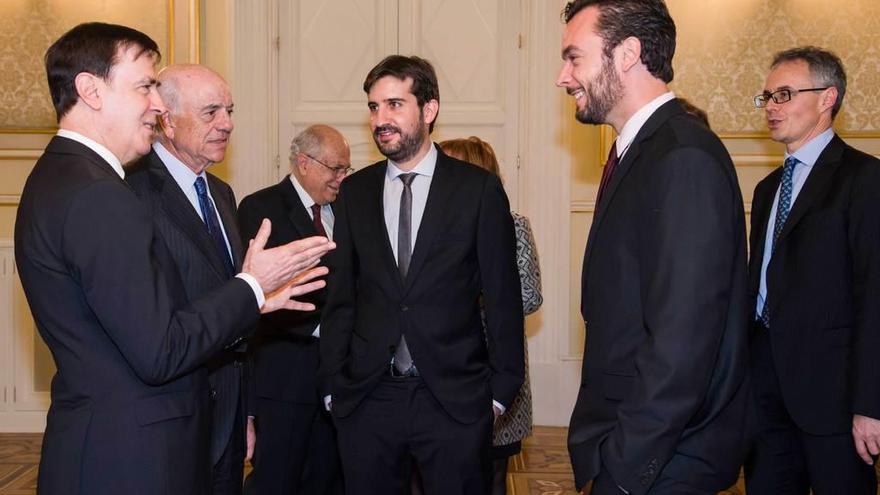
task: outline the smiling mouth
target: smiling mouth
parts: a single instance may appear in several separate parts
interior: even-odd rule
[[[567,92],[570,96],[574,97],[576,101],[582,99],[585,94],[585,92],[583,88],[576,88],[572,89],[568,89]]]

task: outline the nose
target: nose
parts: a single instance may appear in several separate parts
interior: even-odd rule
[[[224,109],[219,112],[220,114],[218,124],[218,129],[227,133],[231,133],[234,128],[234,124],[231,113]]]
[[[166,113],[167,109],[161,97],[155,87],[152,87],[148,95],[150,104],[150,111],[160,115]]]
[[[557,87],[564,87],[570,82],[570,78],[571,72],[570,63],[566,61],[563,64],[558,75],[555,83]]]

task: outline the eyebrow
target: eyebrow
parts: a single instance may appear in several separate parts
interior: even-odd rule
[[[564,60],[569,57],[575,52],[579,51],[576,47],[572,45],[567,45],[562,52],[561,56],[563,60]]]
[[[220,104],[209,104],[202,108],[202,111],[215,111],[224,108],[230,110],[234,108],[234,105],[225,106]]]

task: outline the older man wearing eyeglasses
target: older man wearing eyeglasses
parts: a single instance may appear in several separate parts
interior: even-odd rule
[[[757,185],[754,193],[751,222],[750,300],[754,306],[751,359],[758,414],[758,436],[745,468],[748,495],[808,494],[876,494],[877,486],[873,463],[880,450],[880,363],[875,354],[880,345],[880,238],[880,161],[847,145],[831,129],[846,92],[846,74],[838,56],[813,46],[780,51],[774,58],[763,93],[753,98],[756,106],[763,109],[772,139],[785,145],[785,163]]]
[[[254,346],[254,375],[252,381],[252,412],[256,415],[249,423],[249,434],[257,437],[253,459],[253,471],[245,482],[245,494],[309,494],[324,495],[341,494],[343,490],[334,429],[329,417],[319,399],[317,382],[319,325],[325,294],[320,290],[310,300],[318,309],[308,313],[281,312],[275,317],[261,320],[260,339]],[[331,204],[335,201],[342,180],[351,171],[349,146],[340,131],[325,125],[311,125],[294,138],[290,150],[290,174],[279,183],[244,198],[239,208],[241,233],[247,240],[258,228],[262,218],[270,218],[273,226],[269,246],[317,234],[332,237],[334,216]]]

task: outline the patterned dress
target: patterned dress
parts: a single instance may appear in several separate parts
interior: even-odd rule
[[[493,458],[508,457],[519,452],[522,440],[532,433],[532,404],[530,382],[528,367],[528,346],[524,349],[526,354],[525,379],[522,387],[504,414],[498,418],[494,426],[493,437]],[[517,246],[517,261],[522,291],[523,311],[526,316],[538,310],[543,301],[541,293],[541,279],[536,247],[528,219],[512,211],[514,222]]]

